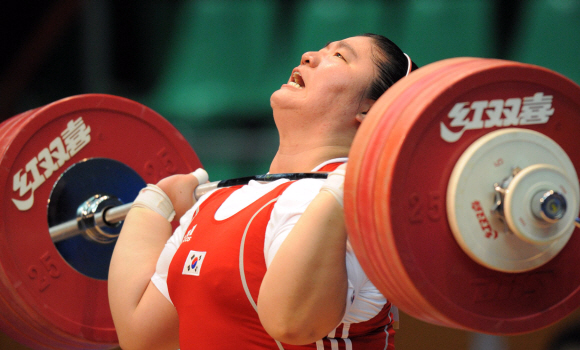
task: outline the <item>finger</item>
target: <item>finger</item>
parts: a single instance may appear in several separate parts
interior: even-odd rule
[[[209,176],[207,172],[202,168],[198,168],[193,172],[191,174],[198,179],[198,184],[203,184],[209,181]]]

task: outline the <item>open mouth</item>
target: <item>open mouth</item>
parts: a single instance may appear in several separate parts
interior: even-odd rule
[[[296,71],[292,74],[289,84],[288,82],[288,84],[295,87],[299,89],[303,89],[305,86],[304,82],[300,73]]]

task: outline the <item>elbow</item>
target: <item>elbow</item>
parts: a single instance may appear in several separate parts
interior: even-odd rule
[[[283,343],[294,345],[304,345],[312,343],[324,337],[326,333],[322,334],[318,334],[314,329],[306,327],[292,327],[288,325],[264,325],[266,332],[273,338]]]
[[[291,314],[286,313],[278,308],[274,308],[270,306],[267,306],[258,298],[257,310],[259,319],[265,331],[274,339],[283,343],[294,345],[302,345],[311,343],[308,333],[312,333],[312,331],[300,324],[297,319],[297,313]]]
[[[129,334],[117,331],[118,339],[119,343],[119,347],[124,350],[144,350],[146,345],[141,342],[138,337],[132,336]]]
[[[258,314],[263,327],[271,337],[280,342],[292,345],[304,345],[313,343],[323,338],[331,332],[340,322],[341,318],[337,319],[333,318],[332,320],[319,317],[300,317],[299,312],[293,313],[284,318],[280,313],[268,314],[259,310]]]

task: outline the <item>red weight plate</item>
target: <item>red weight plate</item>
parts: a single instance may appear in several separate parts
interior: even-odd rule
[[[389,218],[376,218],[383,214],[374,207],[367,214],[370,222],[374,220],[378,240],[375,246],[387,247],[387,252],[390,259],[377,263],[383,271],[388,271],[387,275],[392,275],[392,283],[400,286],[401,293],[399,297],[401,305],[409,314],[426,321],[437,324],[461,327],[445,317],[432,305],[425,303],[420,291],[414,286],[406,272],[407,267],[402,259],[392,236],[382,234],[382,229],[387,224],[379,220]],[[456,75],[458,71],[467,72],[470,67],[476,66],[480,67],[486,63],[478,58],[463,62],[459,65],[447,65],[443,71],[435,75],[430,79],[429,84],[422,84],[409,88],[404,98],[396,104],[396,109],[388,116],[397,122],[409,122],[413,119],[407,110],[408,107],[430,98],[432,91],[438,89],[441,85],[441,81],[448,79],[450,75]],[[384,169],[395,166],[391,163],[380,163],[381,158],[387,162],[395,160],[395,154],[385,155],[381,150],[391,151],[397,148],[385,148],[384,143],[394,140],[401,135],[389,135],[395,122],[381,117],[382,122],[371,139],[376,157],[367,159],[374,166],[375,172],[370,177],[378,181],[373,182],[371,186],[375,189],[370,192],[372,197],[368,200],[375,204],[385,202],[385,198],[390,198],[390,193],[375,193],[377,186],[384,175],[380,173]],[[392,260],[398,261],[395,269],[390,268]],[[411,303],[403,303],[411,298]],[[417,96],[421,96],[419,100],[415,100]]]
[[[412,314],[415,316],[430,322],[441,323],[451,326],[460,327],[460,325],[453,325],[451,321],[447,319],[434,310],[430,304],[425,303],[420,291],[415,288],[413,284],[409,282],[409,278],[407,274],[398,275],[399,278],[398,283],[402,284],[403,288],[407,290],[407,293],[411,293],[416,300],[413,305]],[[390,153],[388,157],[382,156],[386,160],[381,164],[381,168],[395,166],[392,164],[388,164],[388,160],[394,161],[396,158],[396,142],[400,142],[405,135],[390,135],[391,139],[384,137],[374,137],[379,143],[375,143],[375,147],[381,151],[384,147],[384,143],[396,140],[393,149],[389,148],[385,148],[385,153]],[[436,85],[430,87],[419,92],[415,91],[415,96],[413,96],[405,103],[412,104],[420,103],[421,99],[417,98],[418,102],[412,99],[421,94],[421,98],[429,100],[434,89],[438,89]],[[379,239],[385,239],[382,243],[388,245],[395,256],[404,255],[406,252],[397,252],[398,248],[393,241],[393,237],[389,235],[383,235],[379,234]],[[373,203],[380,201],[384,202],[384,198],[389,198],[390,192],[387,193],[381,192],[377,198],[373,198]],[[404,121],[400,122],[412,122],[412,118],[407,110],[404,110]],[[466,72],[467,66],[461,66],[462,72]],[[385,174],[373,174],[378,179]],[[378,224],[382,225],[391,224],[383,222]],[[381,215],[373,211],[372,215]],[[404,205],[407,203],[403,202],[397,205]],[[404,266],[406,268],[412,268],[414,267]],[[476,62],[477,65],[481,65],[481,63]],[[388,217],[384,220],[391,220]],[[435,320],[431,319],[435,316]],[[387,130],[390,132],[393,130]]]
[[[88,158],[107,158],[118,161],[130,167],[148,183],[154,183],[170,174],[191,172],[202,165],[188,143],[170,123],[148,108],[136,102],[113,96],[92,94],[71,97],[14,117],[0,125],[0,132],[3,136],[0,142],[0,194],[6,199],[0,213],[0,249],[1,259],[0,280],[2,284],[0,307],[7,322],[17,322],[21,334],[28,334],[28,338],[39,341],[45,336],[47,348],[107,348],[117,343],[117,337],[109,310],[106,281],[88,277],[78,272],[63,260],[49,236],[47,218],[47,202],[54,184],[62,173],[73,164]],[[1,324],[2,329],[12,329],[11,325]],[[17,338],[23,342],[28,340]]]
[[[0,313],[4,316],[0,322],[3,331],[14,339],[18,339],[19,342],[32,348],[37,348],[44,347],[48,344],[65,345],[62,341],[57,340],[52,333],[47,331],[28,317],[28,306],[24,304],[15,303],[14,290],[10,289],[0,289]],[[17,133],[22,124],[26,122],[26,118],[37,110],[30,110],[4,121],[0,126],[0,150],[5,151],[9,145],[13,135]],[[6,277],[3,270],[0,268],[0,279],[2,285],[10,285],[10,281]],[[83,345],[80,343],[74,344],[67,342],[67,347]],[[42,339],[42,343],[39,343],[38,339]],[[35,331],[30,331],[32,327]]]
[[[4,316],[0,321],[2,332],[6,334],[20,343],[34,349],[89,349],[93,348],[95,349],[104,348],[103,344],[90,346],[87,340],[79,341],[71,338],[67,335],[55,329],[41,324],[30,318],[30,316],[35,314],[34,310],[31,310],[27,305],[14,303],[14,298],[10,301],[1,298],[0,305],[0,313]]]
[[[456,327],[461,327],[445,317],[432,305],[425,303],[421,293],[410,280],[406,271],[407,267],[391,235],[386,235],[381,232],[387,223],[378,221],[382,219],[389,220],[388,216],[377,218],[383,214],[375,208],[377,203],[384,203],[386,198],[390,198],[390,192],[384,192],[376,193],[376,186],[385,180],[380,172],[395,165],[387,162],[396,160],[396,146],[386,148],[383,144],[398,139],[401,135],[392,135],[394,123],[411,122],[413,118],[407,110],[408,107],[429,99],[433,90],[439,89],[441,82],[460,71],[464,74],[473,66],[480,67],[488,63],[479,59],[471,59],[456,65],[444,65],[445,62],[453,63],[453,59],[439,63],[446,68],[429,77],[428,84],[415,84],[406,91],[405,98],[400,99],[387,117],[383,116],[375,134],[370,138],[373,146],[372,152],[367,152],[371,157],[365,156],[365,169],[373,167],[374,172],[367,175],[374,181],[368,185],[374,189],[369,192],[369,201],[374,206],[366,214],[369,222],[374,222],[377,242],[372,246],[386,247],[385,250],[389,259],[378,259],[376,263],[382,271],[386,271],[385,276],[392,276],[389,282],[400,287],[400,292],[393,298],[398,305],[410,315],[432,323]],[[387,288],[392,289],[390,284],[382,283]],[[381,159],[385,161],[381,164]],[[395,260],[397,264],[392,264]]]
[[[488,269],[471,260],[456,243],[446,220],[445,197],[450,174],[456,162],[467,147],[480,137],[503,126],[495,126],[494,115],[506,126],[536,130],[556,141],[570,157],[577,170],[580,163],[579,140],[573,133],[580,128],[580,87],[564,77],[543,68],[499,60],[482,60],[481,66],[458,70],[435,88],[419,92],[390,132],[388,140],[384,143],[374,192],[384,197],[374,199],[377,229],[383,230],[378,235],[388,237],[397,251],[411,283],[422,299],[418,304],[429,305],[442,315],[435,317],[446,325],[493,334],[513,334],[533,331],[547,326],[563,318],[580,305],[580,272],[576,267],[579,262],[580,238],[575,234],[558,256],[540,268],[523,273],[504,273]],[[507,115],[519,125],[508,125]]]
[[[377,236],[372,217],[372,203],[371,203],[373,175],[376,171],[376,163],[371,160],[363,164],[365,158],[375,158],[378,154],[370,141],[380,121],[394,122],[397,116],[391,110],[396,109],[395,105],[409,95],[410,88],[415,85],[420,88],[436,80],[441,74],[440,69],[452,65],[461,63],[470,59],[455,59],[450,62],[442,62],[420,69],[407,78],[403,79],[388,90],[372,109],[358,132],[349,156],[349,167],[345,184],[345,205],[347,224],[351,232],[350,239],[362,265],[377,286],[384,285],[390,286],[388,290],[382,289],[383,293],[392,301],[391,294],[398,295],[397,306],[403,305],[407,312],[411,310],[414,300],[412,295],[402,287],[399,280],[392,273],[401,270],[396,260],[392,261],[388,269],[381,268],[375,264],[380,261],[375,254],[391,255],[388,246],[383,245],[381,250],[377,251],[375,247],[376,242],[368,237]],[[389,129],[382,126],[381,130]],[[382,120],[381,116],[386,116]]]
[[[388,286],[388,289],[381,289],[387,296],[394,292],[398,296],[397,305],[404,306],[406,313],[418,307],[414,305],[415,299],[408,290],[401,285],[401,278],[396,276],[403,270],[396,255],[389,251],[390,246],[381,242],[381,250],[376,249],[377,242],[371,238],[376,236],[374,225],[374,215],[372,209],[373,187],[380,150],[372,139],[379,134],[379,138],[385,139],[390,129],[389,125],[396,121],[401,111],[411,98],[415,96],[418,91],[438,83],[441,78],[448,74],[450,69],[458,65],[464,65],[475,60],[472,58],[457,58],[435,63],[420,69],[391,87],[375,104],[358,130],[349,155],[349,163],[345,183],[345,201],[346,221],[349,232],[349,238],[357,255],[363,267],[377,286]],[[383,256],[392,256],[387,269],[376,264],[382,260],[376,255]]]

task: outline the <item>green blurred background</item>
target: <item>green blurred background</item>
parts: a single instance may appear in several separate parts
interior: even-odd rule
[[[460,56],[493,57],[532,63],[552,69],[580,83],[577,61],[580,54],[580,0],[531,0],[511,1],[489,0],[200,0],[150,0],[104,1],[55,0],[51,1],[4,1],[0,17],[2,32],[0,58],[0,120],[29,109],[41,106],[64,97],[84,93],[107,93],[127,97],[151,107],[172,122],[188,138],[213,180],[266,172],[277,147],[277,138],[269,104],[269,96],[285,82],[305,51],[318,50],[328,42],[366,32],[379,33],[391,38],[421,66],[442,59]]]

